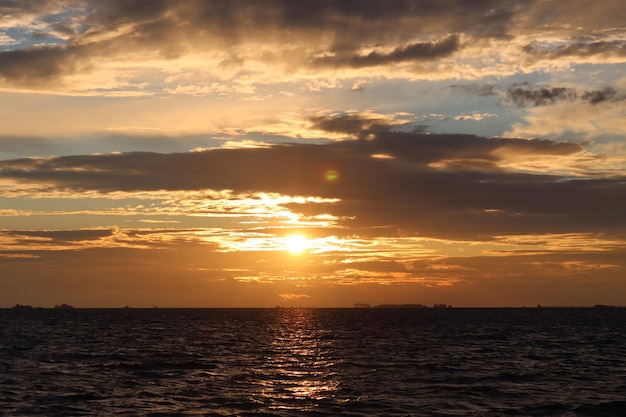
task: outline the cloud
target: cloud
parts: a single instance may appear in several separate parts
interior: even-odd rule
[[[344,52],[337,54],[314,59],[313,66],[345,67],[358,68],[383,65],[387,65],[411,61],[427,61],[448,56],[457,51],[460,47],[459,36],[452,35],[435,42],[420,42],[398,47],[389,52],[372,51],[365,55],[349,54]]]
[[[305,298],[311,298],[311,296],[307,294],[294,294],[289,293],[285,294],[278,294],[278,297],[283,300],[288,301],[292,301],[301,299]]]
[[[500,94],[499,88],[494,85],[484,84],[486,85],[476,84],[455,85],[450,85],[450,87],[453,91],[458,91],[462,92],[466,94],[475,95],[485,97],[494,96]]]
[[[576,42],[560,46],[556,48],[534,44],[528,44],[523,47],[523,51],[537,59],[543,59],[552,60],[564,58],[590,58],[600,56],[619,59],[626,56],[626,40],[614,40],[612,41]]]
[[[492,113],[484,113],[474,112],[470,114],[464,114],[456,116],[453,117],[453,120],[461,120],[465,121],[466,120],[481,121],[487,118],[493,117],[497,117],[498,116]]]
[[[605,87],[604,89],[598,90],[586,91],[580,96],[582,100],[589,102],[591,104],[596,104],[607,101],[621,101],[626,99],[626,94],[622,93],[619,93],[614,89],[610,87]]]
[[[142,152],[107,155],[70,156],[41,159],[14,159],[0,162],[0,172],[4,180],[25,186],[39,184],[40,188],[108,193],[115,192],[206,190],[231,190],[235,193],[276,193],[280,195],[321,197],[335,200],[312,204],[287,200],[280,205],[293,212],[309,218],[331,215],[339,226],[364,231],[384,227],[424,236],[454,237],[463,239],[520,233],[590,232],[617,233],[626,229],[626,220],[622,208],[626,203],[626,186],[622,177],[604,177],[580,167],[581,160],[589,157],[579,144],[536,139],[492,138],[455,134],[432,134],[396,131],[365,118],[329,115],[326,120],[318,116],[315,121],[317,127],[350,134],[361,139],[322,144],[300,144],[278,145],[264,148],[216,149],[199,152],[164,154]],[[525,172],[517,169],[521,161],[543,161],[558,168],[566,166],[578,177],[545,173],[545,165],[532,174],[532,165],[524,165]],[[333,171],[332,181],[326,173]]]
[[[609,139],[618,140],[626,134],[626,127],[623,122],[624,118],[623,101],[626,97],[625,93],[609,88],[594,90],[585,90],[577,93],[578,99],[571,101],[562,101],[561,105],[553,106],[530,107],[523,120],[512,125],[510,130],[504,134],[522,137],[558,137],[565,138],[571,141],[576,140],[582,141],[595,139],[605,141]],[[616,154],[609,157],[625,158],[623,154]],[[606,163],[611,163],[607,159]]]
[[[593,105],[607,101],[621,101],[626,99],[626,94],[620,93],[611,87],[605,87],[601,89],[579,92],[577,89],[569,87],[532,87],[525,84],[522,86],[516,86],[512,87],[507,90],[507,99],[514,105],[520,107],[536,107],[556,104],[559,102],[571,102],[578,99],[582,101]]]
[[[266,41],[279,34],[289,33],[301,38],[313,34],[330,33],[337,45],[365,41],[405,37],[408,28],[413,33],[439,27],[441,33],[465,29],[482,24],[482,32],[500,32],[495,27],[505,26],[512,19],[512,12],[522,1],[504,5],[492,0],[484,1],[477,4],[469,4],[462,0],[447,0],[435,3],[403,0],[388,2],[366,0],[356,3],[350,0],[306,3],[286,0],[273,0],[262,3],[248,0],[231,3],[216,1],[190,1],[183,3],[161,1],[148,5],[141,1],[134,0],[126,2],[102,2],[92,11],[91,20],[95,26],[116,26],[130,22],[140,22],[136,35],[154,35],[156,29],[172,32],[173,26],[185,21],[191,28],[203,28],[209,32],[239,43],[252,34],[261,35]],[[421,23],[425,28],[414,27],[415,23]],[[381,33],[380,29],[386,29],[388,33]]]
[[[16,42],[16,40],[10,36],[9,36],[5,33],[0,31],[0,46],[10,45]]]
[[[484,97],[495,96],[502,96],[498,104],[507,105],[512,105],[518,107],[540,107],[578,101],[588,104],[595,105],[604,102],[614,102],[621,101],[626,99],[626,93],[609,86],[593,90],[587,90],[568,86],[532,85],[527,82],[519,84],[515,84],[503,92],[498,86],[490,85],[473,84],[461,85],[451,85],[450,88],[454,91],[459,91],[466,94]]]
[[[288,79],[307,80],[314,74],[331,79],[338,76],[359,79],[371,77],[401,77],[411,79],[428,77],[471,79],[493,70],[493,62],[497,62],[498,74],[516,73],[522,60],[541,67],[540,62],[574,57],[624,60],[624,34],[615,31],[615,11],[602,4],[594,7],[583,27],[589,26],[594,39],[571,41],[582,34],[566,20],[576,21],[576,15],[562,12],[571,4],[562,0],[548,4],[529,0],[468,2],[464,0],[418,1],[401,0],[388,2],[378,0],[318,2],[295,2],[287,0],[225,2],[217,0],[160,1],[146,2],[132,0],[127,2],[103,1],[11,2],[2,6],[12,19],[6,26],[20,29],[24,36],[14,50],[0,51],[0,75],[6,88],[48,89],[67,92],[90,91],[95,94],[105,88],[140,92],[141,87],[133,78],[133,67],[151,68],[153,89],[164,92],[202,91],[214,82],[226,80],[234,86],[244,81],[247,86],[275,82],[278,72]],[[189,85],[168,83],[172,75],[195,74]],[[546,25],[542,16],[553,16],[560,24]],[[492,57],[481,62],[476,56]],[[255,88],[248,88],[246,94],[252,94]]]
[[[75,47],[45,46],[8,51],[0,52],[0,77],[12,84],[28,86],[52,82],[64,76],[73,74],[80,69],[84,70],[89,64],[81,57],[84,53],[83,48]]]
[[[70,7],[78,5],[80,2],[76,0],[8,0],[0,3],[0,15],[4,16],[1,25],[2,27],[10,25],[24,25],[31,24],[33,20],[38,19],[45,21],[48,16],[54,15],[63,11]]]
[[[515,105],[520,107],[527,106],[542,106],[556,103],[560,101],[571,101],[577,98],[577,94],[575,89],[564,87],[548,87],[538,88],[520,87],[518,86],[510,88],[507,92],[507,98]]]
[[[5,235],[10,235],[36,239],[47,239],[57,241],[68,242],[96,240],[112,236],[114,232],[112,229],[89,229],[85,230],[61,231],[18,231],[4,232]]]
[[[341,114],[323,114],[310,117],[311,128],[321,130],[327,133],[336,133],[358,137],[365,137],[362,135],[368,135],[372,132],[390,130],[395,126],[400,127],[412,124],[412,120],[406,120],[406,117],[395,117],[392,115],[386,115],[361,112],[348,112]]]
[[[106,228],[99,228],[95,229],[69,230],[8,230],[0,232],[0,253],[11,254],[24,254],[31,253],[36,256],[37,252],[46,251],[70,251],[83,250],[98,247],[112,248],[116,247],[139,248],[144,243],[137,239],[130,239],[116,229]]]

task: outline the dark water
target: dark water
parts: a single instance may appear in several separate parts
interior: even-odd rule
[[[198,415],[223,416],[626,416],[626,309],[338,309],[78,310],[0,310],[0,414],[4,416],[78,416],[82,415],[167,416]]]

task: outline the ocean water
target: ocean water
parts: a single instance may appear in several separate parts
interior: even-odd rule
[[[626,416],[626,308],[559,308],[527,309],[152,309],[0,310],[0,416],[430,416]]]

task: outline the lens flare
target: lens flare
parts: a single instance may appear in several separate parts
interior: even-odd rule
[[[330,182],[334,182],[338,180],[339,176],[339,175],[338,171],[334,170],[327,170],[325,174],[325,179]]]

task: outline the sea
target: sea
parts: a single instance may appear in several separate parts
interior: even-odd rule
[[[325,309],[285,308],[246,309],[0,309],[0,416],[267,416],[626,416],[626,308],[365,308]]]

